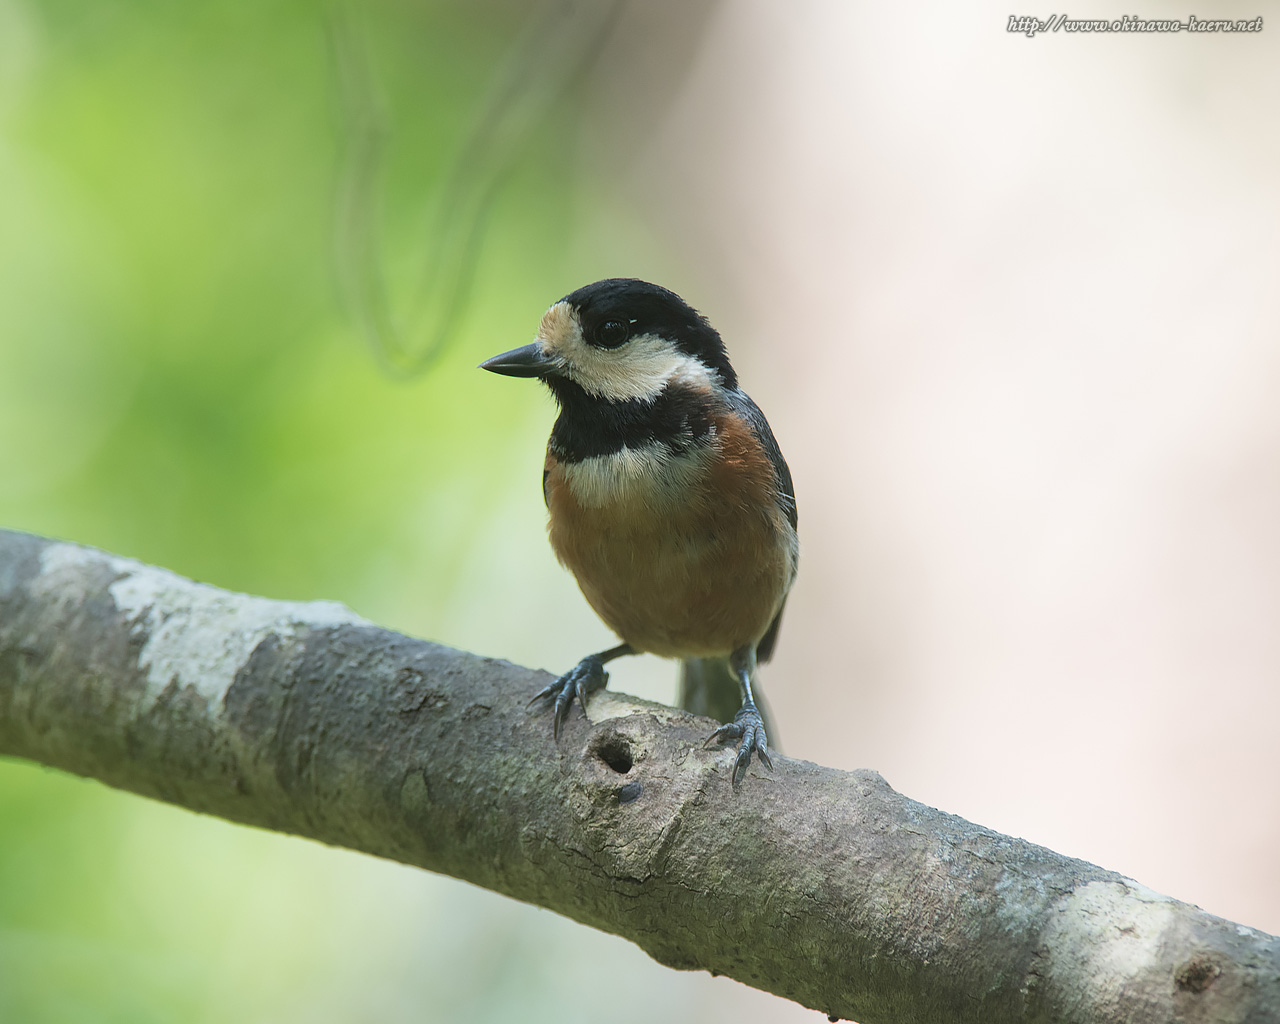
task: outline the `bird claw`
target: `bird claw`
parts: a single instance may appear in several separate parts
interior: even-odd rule
[[[767,745],[767,739],[762,717],[753,704],[744,704],[735,716],[733,722],[722,725],[706,739],[704,746],[714,742],[740,741],[734,765],[732,780],[734,786],[738,785],[745,776],[753,751],[764,765],[772,771],[773,766]]]
[[[553,736],[557,741],[560,729],[567,718],[575,697],[585,712],[588,694],[606,686],[608,677],[603,660],[599,655],[590,655],[582,660],[572,669],[533,696],[526,707],[531,707],[540,700],[554,699]]]

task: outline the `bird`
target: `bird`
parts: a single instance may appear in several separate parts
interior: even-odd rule
[[[791,474],[765,415],[741,388],[718,331],[674,291],[635,278],[609,278],[578,288],[546,309],[534,342],[491,357],[479,367],[505,376],[540,379],[559,405],[546,450],[542,479],[550,544],[559,561],[572,572],[587,602],[621,642],[610,649],[589,655],[532,698],[554,704],[553,735],[557,738],[576,697],[585,712],[589,695],[607,685],[605,665],[620,657],[645,652],[683,660],[680,706],[724,721],[705,743],[738,744],[731,777],[735,788],[746,775],[753,755],[772,771],[766,717],[754,691],[757,666],[773,654],[784,607],[798,564],[797,508]]]

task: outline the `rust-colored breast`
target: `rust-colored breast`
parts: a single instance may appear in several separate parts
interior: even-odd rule
[[[637,649],[677,657],[724,655],[743,645],[758,642],[781,607],[795,572],[795,536],[776,501],[774,469],[745,424],[728,412],[718,419],[708,444],[676,457],[656,448],[564,465],[547,454],[545,481],[551,543],[560,561],[573,572],[586,598],[607,625]]]

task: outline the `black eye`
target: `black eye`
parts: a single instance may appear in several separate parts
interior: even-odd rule
[[[617,347],[624,343],[630,337],[630,326],[627,321],[615,319],[604,321],[595,331],[595,339],[598,346],[609,348]]]

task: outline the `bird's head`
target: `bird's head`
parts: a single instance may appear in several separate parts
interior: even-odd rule
[[[535,342],[496,356],[481,364],[481,368],[505,375],[542,378],[560,398],[566,388],[577,389],[598,400],[613,402],[651,401],[676,379],[709,386],[736,387],[736,378],[718,333],[704,317],[667,289],[635,279],[605,279],[580,288],[552,305],[543,316]]]

